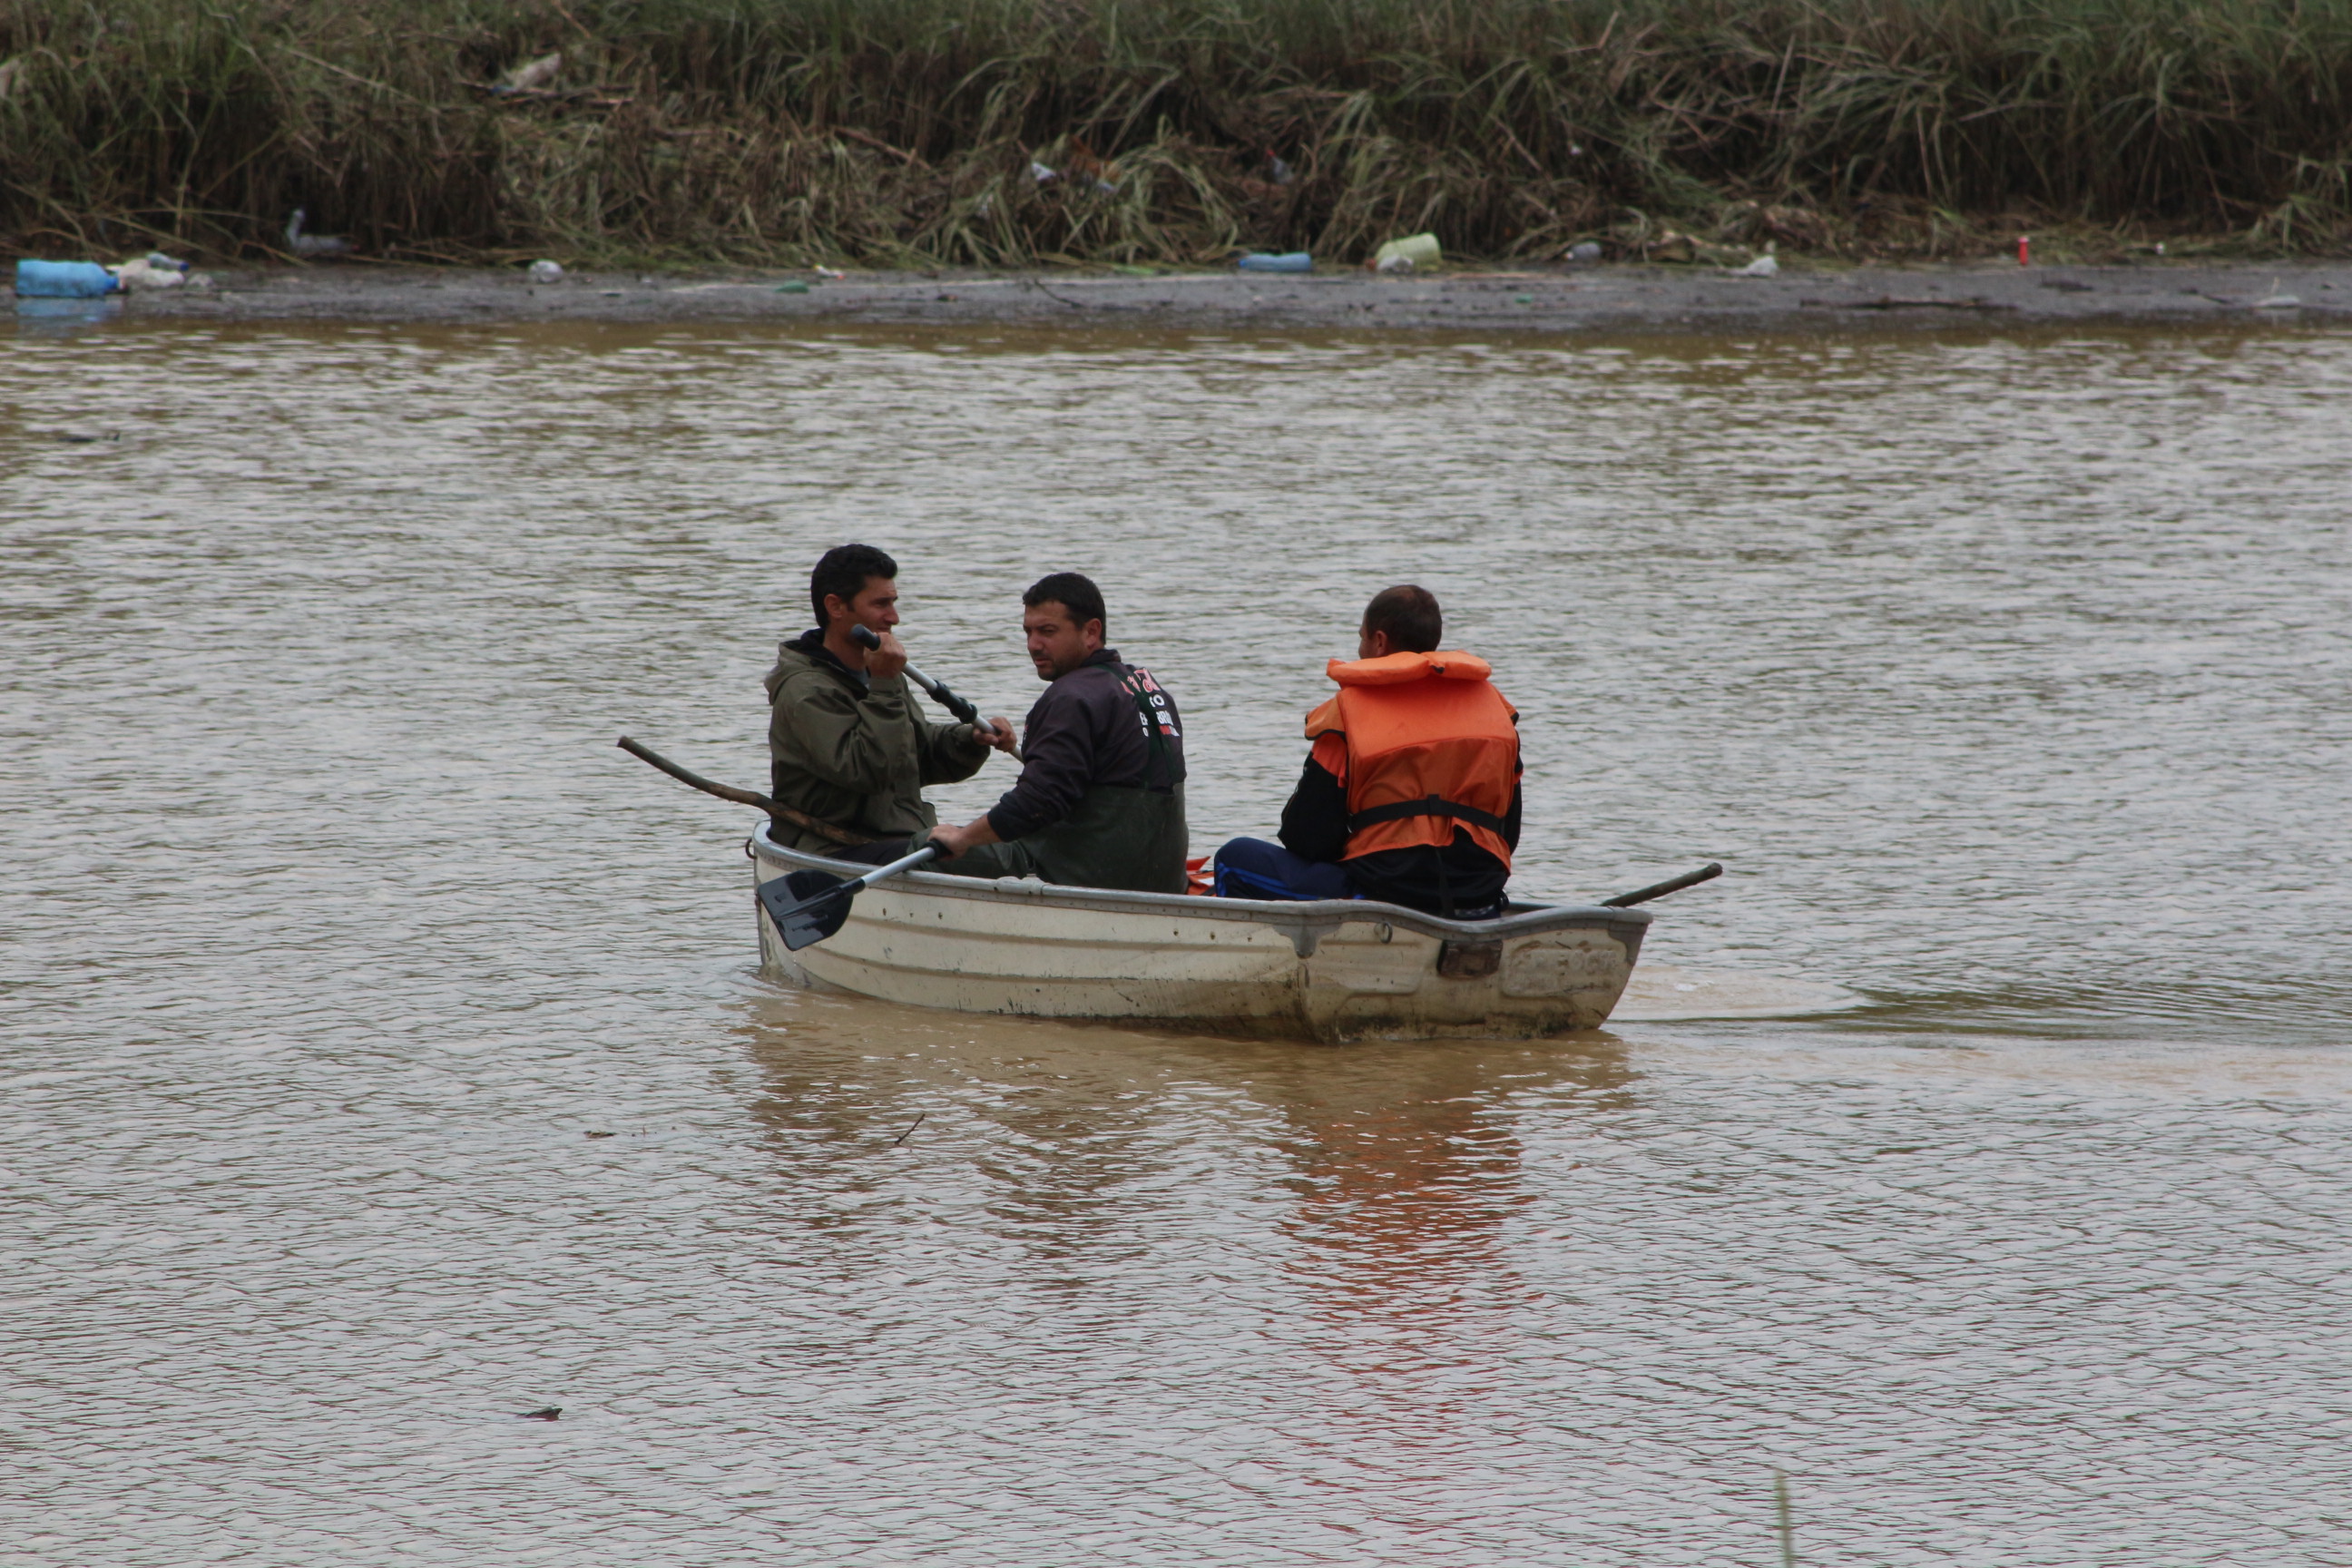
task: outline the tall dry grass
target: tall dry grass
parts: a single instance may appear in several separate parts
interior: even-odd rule
[[[2352,0],[0,0],[0,237],[19,251],[119,251],[159,240],[245,257],[277,251],[291,207],[377,256],[463,259],[526,256],[927,264],[1208,260],[1245,244],[1352,258],[1389,234],[1433,227],[1454,253],[1544,258],[1587,237],[1637,254],[1685,254],[1715,244],[1937,253],[1977,247],[2024,223],[2112,236],[2182,236],[2267,251],[2341,247],[2352,229]],[[536,91],[493,90],[519,64],[560,50],[562,70]]]

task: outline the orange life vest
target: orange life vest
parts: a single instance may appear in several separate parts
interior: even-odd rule
[[[1489,680],[1490,666],[1462,652],[1391,654],[1372,660],[1331,661],[1327,670],[1341,690],[1309,714],[1306,727],[1315,759],[1343,784],[1349,817],[1343,861],[1382,850],[1453,843],[1457,826],[1508,867],[1511,850],[1502,832],[1517,784],[1518,748],[1514,710]]]

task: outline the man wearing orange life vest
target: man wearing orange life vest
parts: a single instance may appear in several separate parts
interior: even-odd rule
[[[1218,896],[1274,900],[1372,899],[1462,921],[1498,918],[1522,818],[1516,712],[1490,681],[1486,662],[1460,652],[1436,652],[1444,631],[1440,606],[1424,588],[1402,584],[1374,596],[1360,624],[1358,658],[1328,666],[1340,691],[1308,715],[1305,731],[1314,747],[1282,817],[1279,844],[1243,837],[1223,846],[1214,859]]]

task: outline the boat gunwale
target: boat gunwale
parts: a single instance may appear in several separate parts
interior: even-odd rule
[[[1599,905],[1533,905],[1493,921],[1467,921],[1450,920],[1389,903],[1367,900],[1261,900],[1071,887],[1021,879],[980,879],[912,869],[893,879],[928,894],[998,902],[1045,903],[1054,908],[1133,914],[1152,913],[1257,924],[1278,930],[1297,942],[1303,935],[1318,938],[1349,923],[1385,924],[1454,943],[1487,943],[1558,930],[1615,927],[1644,931],[1654,918],[1650,910]],[[855,877],[859,865],[774,844],[764,823],[746,841],[747,857],[793,869],[814,869]]]

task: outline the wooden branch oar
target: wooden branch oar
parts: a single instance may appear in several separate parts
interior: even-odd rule
[[[798,870],[758,884],[757,898],[775,924],[789,951],[798,951],[835,934],[846,921],[855,895],[882,879],[946,855],[943,847],[930,840],[909,855],[850,879],[814,870]]]
[[[617,741],[619,748],[693,788],[721,799],[763,810],[773,819],[814,833],[833,842],[852,847],[876,842],[869,837],[849,833],[763,795],[717,783],[698,774],[625,736]]]
[[[1720,863],[1710,863],[1701,868],[1666,881],[1602,900],[1600,908],[1626,908],[1656,899],[1719,877],[1724,872]]]

